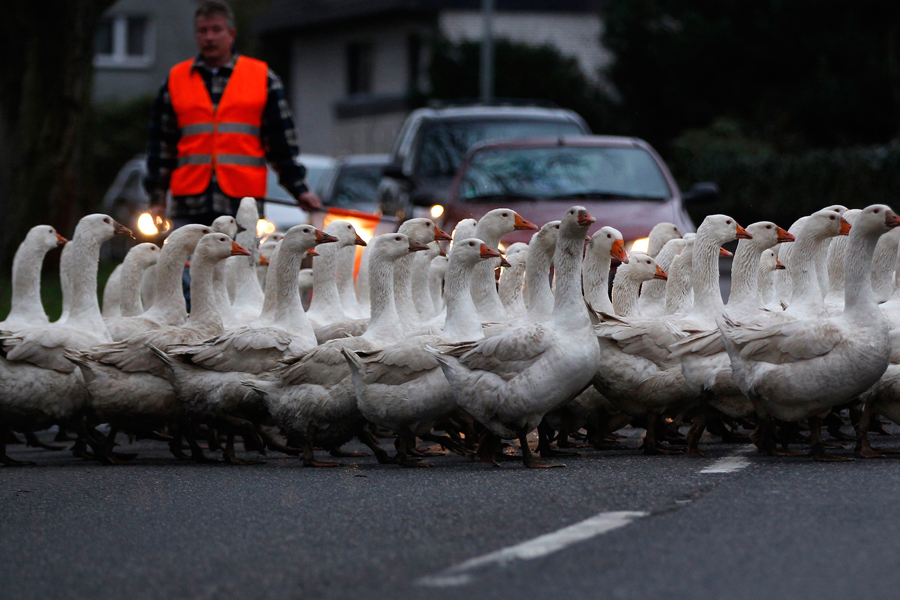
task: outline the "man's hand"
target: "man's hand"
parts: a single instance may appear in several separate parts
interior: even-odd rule
[[[158,218],[164,220],[166,216],[166,204],[156,204],[149,207],[148,211],[155,220]]]
[[[315,193],[307,191],[299,195],[297,199],[300,207],[307,212],[311,212],[322,209],[322,201]]]

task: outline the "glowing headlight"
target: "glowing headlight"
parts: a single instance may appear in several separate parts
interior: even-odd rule
[[[649,238],[641,238],[636,240],[635,240],[626,245],[627,252],[641,252],[646,253],[649,247]]]
[[[438,204],[434,204],[430,209],[430,213],[432,218],[439,218],[444,212],[444,207]]]
[[[146,236],[153,236],[158,235],[160,231],[167,232],[171,227],[171,222],[160,217],[154,217],[149,213],[145,212],[138,217],[137,227],[140,233]]]
[[[259,219],[257,223],[256,231],[257,237],[262,237],[270,235],[276,231],[276,225],[270,221],[266,219]]]

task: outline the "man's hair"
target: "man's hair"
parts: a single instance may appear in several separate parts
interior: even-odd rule
[[[198,17],[210,17],[220,15],[225,17],[227,26],[230,30],[234,28],[234,15],[232,10],[228,3],[223,0],[204,0],[197,9],[194,15],[195,23]]]

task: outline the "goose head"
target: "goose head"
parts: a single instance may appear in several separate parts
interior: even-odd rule
[[[192,253],[198,243],[203,236],[213,232],[209,226],[197,224],[188,224],[176,229],[165,239],[164,246],[169,246],[174,245],[183,249],[189,254]]]
[[[900,225],[900,218],[888,205],[876,204],[867,207],[858,214],[853,225],[853,232],[859,231],[858,235],[867,235],[880,236],[892,230]]]
[[[212,232],[203,236],[198,243],[194,251],[195,259],[208,260],[213,262],[217,262],[225,259],[231,256],[249,256],[250,252],[246,249],[238,244],[227,235],[223,233]]]
[[[824,210],[830,210],[838,213],[843,216],[848,210],[848,208],[842,205],[836,205],[838,204],[825,207]]]
[[[212,223],[210,227],[212,231],[217,232],[224,233],[233,239],[238,232],[238,227],[237,220],[233,217],[224,215],[216,218]]]
[[[664,280],[668,278],[667,274],[657,265],[655,260],[647,254],[640,252],[632,252],[629,256],[629,262],[618,269],[621,274],[635,281],[641,282],[653,280],[653,279]]]
[[[718,214],[707,216],[698,228],[697,235],[710,239],[719,246],[737,239],[752,239],[752,236],[731,217],[726,215]]]
[[[555,247],[557,242],[561,221],[550,221],[542,226],[533,236],[529,244],[529,248],[533,248],[537,251],[541,251],[551,253]]]
[[[763,273],[768,273],[777,270],[785,270],[785,266],[780,262],[771,248],[764,250],[761,256],[759,270]]]
[[[677,226],[672,223],[666,222],[657,223],[652,229],[648,237],[648,254],[655,257],[666,243],[671,240],[681,238],[682,235]]]
[[[494,239],[499,239],[508,234],[518,230],[538,230],[537,226],[523,218],[512,209],[504,208],[499,208],[490,211],[483,216],[477,224],[476,231],[480,233],[480,237],[489,243]]]
[[[448,256],[437,256],[431,263],[430,268],[430,272],[434,274],[439,277],[443,277],[447,271],[449,259]]]
[[[767,221],[760,221],[752,224],[746,227],[746,231],[752,236],[752,240],[747,240],[757,247],[765,249],[770,248],[779,243],[793,242],[795,240],[794,236],[774,223]]]
[[[451,236],[453,241],[459,240],[463,240],[474,237],[474,235],[477,224],[477,220],[470,218],[463,219],[458,222],[453,231]]]
[[[409,253],[427,249],[427,246],[418,243],[411,239],[407,235],[398,232],[398,233],[380,235],[373,239],[370,245],[371,258],[373,261],[392,262],[409,255]]]
[[[67,241],[63,236],[59,235],[54,227],[47,225],[38,225],[30,229],[22,244],[37,248],[46,252],[55,248],[65,245]]]
[[[516,242],[507,247],[506,252],[506,258],[510,257],[521,252],[527,252],[528,248],[528,244],[521,242]]]
[[[159,248],[154,243],[142,243],[135,246],[129,250],[128,255],[132,260],[136,261],[140,268],[148,268],[156,264],[159,258],[160,252]]]
[[[132,231],[128,228],[115,221],[112,217],[104,214],[93,214],[85,216],[81,219],[76,227],[74,238],[90,239],[96,242],[102,243],[116,235],[126,234],[132,236]]]
[[[803,224],[802,228],[802,232],[815,238],[820,239],[834,237],[840,235],[849,235],[851,228],[850,224],[838,212],[828,209],[822,209],[810,215]]]
[[[352,224],[346,221],[333,221],[324,228],[324,232],[337,239],[336,243],[338,248],[342,248],[355,245],[366,246],[366,242],[359,236]]]
[[[317,229],[311,225],[305,224],[291,227],[284,235],[280,243],[281,252],[286,252],[300,255],[304,254],[319,244],[324,243],[333,243],[338,242],[338,237],[332,235]]]
[[[405,222],[399,227],[399,232],[405,235],[418,244],[425,245],[435,241],[447,241],[452,238],[436,226],[430,219],[424,218],[414,218]]]
[[[251,197],[243,197],[240,203],[236,215],[236,222],[241,230],[251,230],[255,235],[259,214],[257,203],[255,199]]]
[[[629,259],[625,249],[624,239],[620,231],[614,228],[609,226],[605,226],[596,232],[591,237],[586,251],[590,253],[595,253],[599,256],[603,256],[608,253],[611,257],[619,260],[623,263],[627,263]]]
[[[560,228],[560,236],[568,238],[572,238],[576,237],[580,240],[584,240],[586,231],[596,220],[595,218],[588,213],[585,207],[581,206],[574,206],[567,210],[561,221]]]
[[[468,238],[455,244],[449,255],[448,259],[449,263],[455,265],[459,264],[468,267],[472,267],[481,261],[491,258],[499,257],[500,253],[486,245],[483,241],[477,238]]]

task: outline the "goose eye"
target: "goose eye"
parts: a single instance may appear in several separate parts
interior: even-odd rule
[[[204,234],[209,234],[210,232],[210,230],[208,229],[203,229],[202,232]]]
[[[828,217],[831,219],[829,220],[833,220],[831,221],[835,220],[835,217],[833,216]]]
[[[108,224],[110,223],[110,219],[108,218],[104,218],[104,222]]]
[[[611,239],[611,234],[607,234],[608,239]]]
[[[507,217],[510,215],[507,213],[503,213],[502,215],[503,217]]]
[[[874,212],[876,214],[880,213],[879,212],[879,209],[874,209],[873,213]]]
[[[770,229],[769,230],[773,227],[771,225],[767,225],[766,228],[766,229]]]
[[[399,237],[395,237],[395,241],[401,241],[401,238]]]
[[[726,220],[726,224],[729,225],[733,222],[730,220]]]

